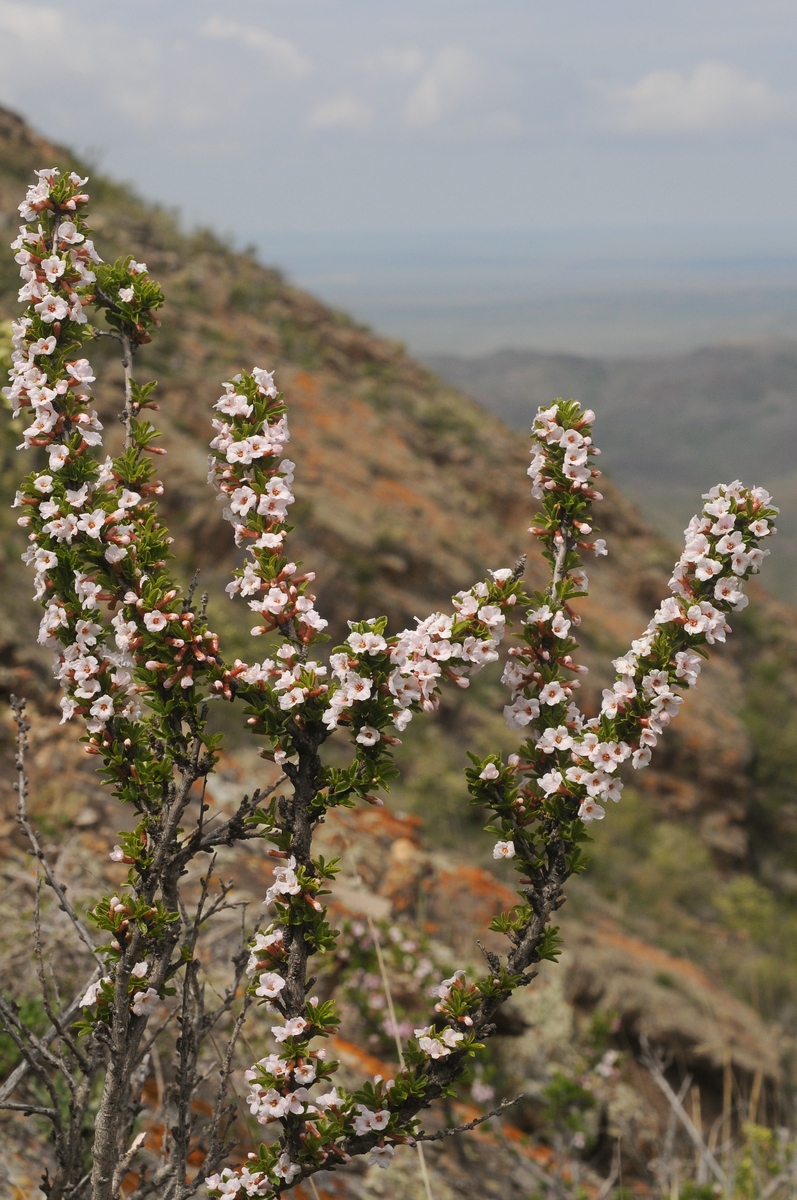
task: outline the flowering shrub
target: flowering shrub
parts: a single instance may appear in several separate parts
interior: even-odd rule
[[[227,664],[204,612],[169,574],[169,533],[157,515],[157,430],[148,419],[155,384],[133,377],[134,354],[153,334],[164,296],[141,262],[102,263],[87,233],[85,179],[45,169],[19,209],[24,223],[14,243],[26,313],[16,323],[9,400],[26,421],[21,448],[34,451],[36,464],[16,495],[43,615],[38,640],[53,649],[64,721],[79,719],[108,786],[136,812],[137,824],[110,853],[129,869],[125,886],[96,902],[89,917],[108,939],[96,952],[101,968],[80,999],[83,1050],[66,1031],[60,1069],[70,1074],[70,1120],[52,1103],[62,1195],[83,1170],[77,1148],[92,1089],[79,1081],[104,1076],[93,1136],[92,1197],[116,1196],[123,1173],[136,1157],[134,1086],[146,1054],[148,1021],[165,999],[174,995],[182,1031],[175,1048],[175,1116],[160,1165],[135,1195],[183,1196],[195,1135],[189,1102],[198,1081],[198,1046],[220,1014],[230,1012],[244,973],[252,980],[235,1021],[206,1145],[205,1180],[211,1196],[276,1197],[302,1179],[342,1166],[359,1154],[386,1168],[396,1148],[419,1137],[419,1113],[450,1090],[491,1032],[497,1008],[533,978],[535,964],[558,955],[558,931],[550,923],[570,874],[582,870],[586,830],[622,792],[621,766],[641,769],[698,677],[707,648],[730,633],[728,614],[745,606],[744,580],[760,569],[776,512],[766,491],[736,482],[712,488],[689,528],[666,598],[616,667],[617,678],[594,717],[579,709],[575,601],[588,590],[579,552],[607,553],[593,526],[592,506],[598,499],[592,412],[560,399],[534,417],[530,474],[538,511],[532,528],[551,570],[547,589],[526,594],[522,564],[502,567],[452,598],[450,613],[435,613],[394,634],[383,617],[351,623],[347,640],[322,661],[326,622],[315,608],[311,572],[300,570],[285,551],[295,467],[284,455],[289,438],[286,408],[271,372],[259,367],[230,379],[217,403],[208,475],[245,557],[226,590],[255,613],[252,635],[276,647],[260,662]],[[435,984],[432,1014],[412,1030],[395,1076],[344,1090],[323,1042],[339,1027],[336,1003],[312,994],[311,960],[337,947],[324,902],[337,865],[313,853],[313,833],[330,809],[363,801],[374,805],[396,775],[392,749],[415,716],[435,711],[445,685],[462,686],[497,658],[510,621],[516,630],[504,670],[506,722],[520,736],[516,754],[472,757],[466,776],[472,803],[489,812],[495,859],[510,860],[519,877],[519,903],[490,925],[508,938],[505,958],[485,950],[486,972],[470,980],[462,970]],[[270,923],[253,933],[222,1006],[208,1025],[197,983],[196,940],[207,911],[209,870],[195,915],[186,911],[180,880],[196,857],[253,837],[265,840],[276,863],[266,897]],[[232,818],[210,823],[202,789],[217,760],[218,738],[207,731],[210,700],[242,704],[248,726],[291,785],[285,794],[245,797]],[[250,1111],[275,1133],[239,1168],[224,1167],[230,1114],[224,1102],[235,1040],[252,1003],[261,1009],[275,1046],[247,1072]],[[102,428],[90,396],[94,375],[83,346],[100,334],[118,339],[125,373],[124,450],[102,460]],[[325,765],[319,750],[331,736],[348,738],[351,750],[345,766]],[[17,1033],[33,1069],[45,1071],[34,1043]]]

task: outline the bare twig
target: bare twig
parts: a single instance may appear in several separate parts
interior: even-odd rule
[[[119,335],[122,349],[122,364],[124,372],[124,410],[121,418],[125,428],[125,448],[129,449],[133,443],[133,427],[134,411],[132,370],[134,353],[138,347],[133,341],[126,330],[123,327]]]
[[[41,1045],[48,1047],[59,1034],[62,1028],[69,1023],[80,1007],[80,1002],[87,988],[99,978],[98,970],[91,977],[82,990],[70,1003],[59,1016],[57,1025],[51,1025],[39,1040]],[[30,1064],[24,1059],[14,1070],[0,1087],[0,1106],[4,1104],[5,1100],[11,1095],[27,1073]]]
[[[136,1136],[128,1149],[120,1158],[114,1174],[113,1185],[114,1193],[118,1192],[122,1180],[129,1166],[146,1137],[146,1130],[142,1130]]]
[[[33,853],[40,864],[48,884],[58,898],[60,908],[66,913],[81,940],[97,962],[101,965],[103,961],[88,932],[55,876],[42,850],[37,836],[29,820],[27,811],[28,781],[25,769],[25,757],[28,745],[27,736],[30,726],[26,718],[26,701],[11,695],[10,702],[17,728],[15,766],[17,777],[14,787],[18,797],[18,809],[16,818],[27,837]]]
[[[393,1030],[400,1068],[405,1070],[405,1063],[392,994],[378,931],[369,913],[367,919],[370,934],[373,940],[379,966],[390,1019]],[[427,1199],[433,1200],[430,1181],[422,1145],[420,1139],[415,1139],[420,1171]]]
[[[780,1174],[773,1179],[761,1193],[760,1200],[769,1200],[781,1186],[790,1182],[789,1176],[785,1174]]]
[[[664,1075],[661,1065],[652,1053],[647,1038],[643,1035],[641,1041],[643,1052],[643,1062],[654,1081],[665,1096],[706,1166],[725,1190],[729,1190],[730,1185],[727,1177],[714,1156],[705,1145],[700,1134]]]
[[[435,1133],[422,1133],[417,1136],[416,1141],[433,1142],[468,1131],[495,1117],[524,1099],[524,1093],[511,1100],[505,1100],[498,1106],[486,1114],[476,1118],[469,1122],[455,1127],[451,1127]]]
[[[598,1192],[595,1200],[606,1200],[609,1194],[620,1174],[621,1163],[620,1152],[620,1143],[618,1138],[613,1153],[611,1170]]]

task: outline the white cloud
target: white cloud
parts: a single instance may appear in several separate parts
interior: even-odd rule
[[[758,80],[738,69],[721,63],[707,61],[700,64],[689,74],[664,69],[652,71],[630,87],[603,87],[613,112],[609,120],[616,130],[629,133],[695,134],[723,130],[743,129],[768,123],[785,115],[791,106],[764,81]]]
[[[370,124],[373,114],[370,107],[353,97],[342,96],[320,103],[309,113],[307,120],[308,127],[314,129],[355,128],[363,128]]]
[[[0,30],[10,33],[25,42],[40,42],[44,39],[50,39],[63,31],[64,25],[63,14],[53,8],[26,4],[2,2],[0,6]]]
[[[292,42],[262,29],[217,17],[212,17],[201,26],[200,33],[206,37],[222,40],[232,40],[260,53],[270,68],[281,75],[294,78],[299,78],[307,75],[315,69],[312,61],[298,50]]]
[[[477,77],[477,65],[472,55],[466,50],[454,46],[441,51],[426,69],[406,102],[404,113],[406,123],[411,126],[420,127],[434,125],[454,110],[473,92]]]

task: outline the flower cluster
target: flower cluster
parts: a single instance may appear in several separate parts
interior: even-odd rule
[[[728,611],[744,607],[743,579],[758,570],[765,553],[757,542],[774,532],[770,523],[776,511],[764,489],[747,490],[740,483],[712,488],[701,516],[694,518],[686,532],[686,546],[669,584],[673,595],[661,604],[644,635],[633,643],[629,653],[614,661],[619,677],[611,690],[604,690],[600,716],[585,721],[573,697],[585,668],[572,659],[576,646],[571,630],[580,622],[569,601],[588,585],[577,554],[579,548],[605,554],[603,540],[588,540],[593,532],[590,502],[600,498],[592,483],[598,474],[589,461],[598,452],[586,431],[595,417],[569,400],[538,412],[533,431],[535,449],[530,470],[534,494],[543,500],[542,521],[532,529],[542,540],[555,573],[549,593],[535,595],[525,617],[524,646],[512,648],[502,677],[511,694],[503,713],[510,728],[528,729],[528,740],[506,765],[518,784],[514,811],[523,819],[545,806],[566,804],[585,824],[603,817],[605,800],[619,800],[623,788],[617,769],[629,758],[636,769],[647,765],[658,736],[680,708],[683,688],[696,682],[701,662],[701,645],[726,639]],[[495,858],[514,858],[518,842],[509,818],[494,849]],[[488,761],[477,778],[484,785],[502,776],[497,763]]]
[[[104,264],[87,233],[85,178],[51,169],[41,171],[20,208],[24,223],[13,245],[23,282],[19,300],[28,306],[14,326],[10,386],[4,389],[15,416],[31,417],[19,449],[34,453],[37,466],[23,482],[14,500],[30,542],[22,560],[35,571],[35,597],[44,607],[38,641],[54,651],[54,672],[62,688],[62,721],[83,718],[87,750],[104,758],[104,775],[143,817],[110,858],[139,867],[149,860],[148,826],[162,803],[166,770],[152,761],[151,738],[173,740],[191,706],[190,693],[202,673],[218,674],[218,641],[201,617],[189,609],[166,570],[171,538],[156,517],[155,502],[164,489],[155,478],[151,455],[165,453],[154,445],[159,431],[140,417],[155,384],[139,385],[126,373],[126,446],[121,456],[100,460],[103,429],[92,403],[93,370],[81,347],[97,333],[86,317],[89,307],[102,314],[108,331],[122,343],[129,363],[134,347],[148,341],[164,296],[144,265],[129,258]],[[135,896],[122,903],[117,896],[103,900],[91,918],[116,934],[107,954],[111,970],[82,997],[87,1026],[112,1019],[115,967],[128,940],[131,915],[155,942],[174,917]],[[144,958],[132,967],[129,995],[132,1014],[143,1017],[164,992],[162,978],[151,987]]]
[[[133,1014],[137,1016],[149,1015],[154,1009],[160,998],[158,991],[149,985],[147,979],[150,967],[146,959],[136,963],[131,969],[128,990],[130,998],[130,1007]],[[105,1010],[103,1015],[107,1018],[109,1008],[113,1001],[114,991],[114,982],[111,975],[106,975],[90,985],[80,1000],[80,1006],[85,1009],[97,1006],[99,1010]],[[114,897],[111,901],[112,905],[123,907],[118,897]]]
[[[227,588],[228,594],[250,597],[249,606],[263,621],[251,630],[255,636],[278,630],[300,645],[309,645],[328,624],[314,609],[314,596],[307,594],[307,585],[314,577],[313,573],[299,574],[296,566],[282,556],[283,541],[290,528],[287,524],[288,509],[295,499],[291,487],[294,477],[294,463],[281,457],[289,438],[286,410],[274,384],[273,373],[256,366],[251,373],[241,373],[225,384],[224,394],[213,407],[223,415],[212,422],[217,434],[211,443],[208,478],[226,504],[222,516],[233,524],[236,545],[245,547],[249,556]]]
[[[403,732],[415,711],[433,712],[438,707],[441,681],[446,678],[463,688],[469,686],[469,678],[498,657],[497,648],[504,635],[506,624],[504,608],[515,603],[513,571],[505,569],[492,573],[492,584],[481,582],[453,597],[454,615],[435,613],[387,641],[374,620],[353,625],[347,644],[331,656],[332,671],[337,684],[323,719],[330,731],[343,724],[354,726],[356,741],[366,746],[375,744],[380,738],[386,714],[396,729]],[[362,705],[378,697],[379,716],[374,709],[373,724],[361,723]]]

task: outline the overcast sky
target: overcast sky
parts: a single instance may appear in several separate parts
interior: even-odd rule
[[[373,0],[85,0],[77,4],[0,1],[0,97],[48,134],[94,154],[107,170],[133,181],[145,194],[180,206],[188,216],[246,236],[272,231],[510,229],[678,224],[763,225],[793,222],[797,197],[797,4],[792,0]]]

